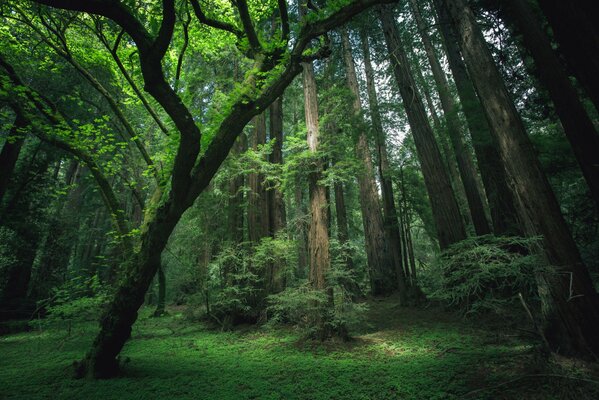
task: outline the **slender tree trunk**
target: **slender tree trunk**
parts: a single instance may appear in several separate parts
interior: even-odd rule
[[[596,6],[593,1],[587,1],[573,0],[569,1],[557,0],[539,0],[538,3],[548,20],[555,37],[565,57],[567,62],[574,71],[578,80],[585,90],[599,112],[599,33]]]
[[[442,162],[442,158],[429,123],[421,100],[412,76],[411,70],[394,21],[394,7],[380,7],[379,12],[387,45],[391,58],[391,62],[413,135],[433,213],[440,247],[444,249],[450,245],[466,238],[466,234],[457,202],[454,195],[449,178]]]
[[[386,137],[382,123],[376,90],[374,72],[371,61],[370,54],[370,47],[368,41],[368,36],[363,28],[360,33],[363,54],[370,114],[373,128],[375,133],[375,139],[377,150],[378,171],[381,184],[381,189],[383,201],[384,221],[385,230],[388,238],[388,245],[395,264],[395,269],[397,276],[400,303],[405,304],[407,299],[406,286],[406,277],[403,270],[403,257],[401,237],[398,222],[398,217],[395,203],[386,144]]]
[[[247,213],[249,241],[255,244],[259,243],[262,238],[268,236],[268,203],[267,194],[264,185],[264,175],[258,172],[253,172],[248,175],[249,191],[248,209]],[[264,113],[253,118],[254,127],[249,145],[251,149],[256,150],[262,145],[266,143],[266,122]]]
[[[441,0],[434,0],[436,11],[438,15],[440,30],[444,40],[449,66],[452,72],[464,114],[472,137],[472,141],[488,201],[495,234],[501,235],[506,234],[520,234],[521,230],[518,221],[514,196],[509,188],[505,171],[497,147],[496,141],[492,136],[488,122],[465,65],[458,44],[458,40],[452,27],[445,8],[440,6]]]
[[[476,234],[481,235],[489,234],[491,230],[485,214],[483,199],[478,189],[475,167],[470,154],[464,143],[457,111],[449,86],[447,79],[438,59],[428,33],[426,24],[422,17],[416,0],[410,0],[412,10],[429,62],[439,95],[447,126],[447,130],[451,142],[465,192],[466,197]]]
[[[358,183],[368,265],[371,283],[371,290],[374,295],[382,295],[391,293],[397,286],[394,265],[401,268],[400,261],[391,258],[388,249],[388,239],[385,234],[384,223],[374,175],[371,155],[364,127],[360,125],[355,146],[356,156],[362,163],[363,170],[358,176]],[[347,83],[349,88],[353,95],[353,111],[356,118],[360,117],[361,108],[359,88],[347,30],[343,27],[341,31]]]
[[[517,30],[521,33],[525,45],[532,55],[541,82],[547,89],[563,126],[565,134],[571,145],[599,211],[599,135],[592,122],[579,99],[578,95],[562,67],[558,58],[551,46],[549,39],[542,30],[534,13],[526,1],[507,0],[507,12],[511,15]]]
[[[280,97],[270,105],[270,139],[274,141],[273,149],[269,161],[274,164],[283,165],[283,159],[282,147],[283,141],[283,98]],[[272,237],[279,231],[285,227],[286,221],[285,205],[282,192],[277,188],[269,188],[269,233]]]
[[[532,236],[543,235],[544,252],[548,262],[555,269],[554,273],[546,273],[539,277],[539,288],[543,303],[543,313],[546,324],[546,336],[553,349],[564,353],[586,358],[599,356],[599,302],[588,271],[582,260],[562,215],[556,198],[542,170],[522,121],[515,108],[474,16],[463,0],[444,0],[453,24],[457,30],[464,58],[498,144],[501,157],[517,196],[520,215],[525,224],[527,234]]]
[[[279,97],[269,108],[270,114],[270,141],[274,140],[272,152],[270,156],[270,163],[282,165],[283,163],[282,145],[283,141],[283,98]],[[285,227],[286,223],[285,205],[282,192],[276,187],[270,186],[267,191],[268,199],[269,236],[275,237],[279,231]],[[268,285],[267,289],[269,293],[277,293],[282,291],[285,286],[285,277],[280,265],[274,263],[269,264]]]
[[[327,210],[326,187],[319,183],[324,166],[322,160],[316,160],[312,170],[309,175],[310,211],[311,219],[308,234],[309,272],[309,280],[313,288],[322,290],[326,288],[326,274],[330,266],[329,244]],[[309,150],[314,153],[318,151],[320,142],[319,133],[318,108],[316,83],[312,63],[303,63],[303,81],[305,104],[305,116],[307,131],[307,139]]]
[[[244,222],[243,220],[244,214],[242,206],[244,199],[244,194],[242,190],[244,182],[244,176],[239,174],[229,181],[228,220],[228,230],[232,243],[239,244],[243,242],[244,230]],[[247,150],[247,137],[242,133],[236,141],[232,149],[232,156],[238,156]]]

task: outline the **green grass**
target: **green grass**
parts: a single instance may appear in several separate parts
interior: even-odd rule
[[[123,357],[129,360],[124,367],[122,377],[101,381],[71,379],[71,362],[82,357],[94,337],[95,327],[90,324],[77,325],[68,338],[65,331],[55,330],[0,336],[0,398],[5,399],[345,399],[443,399],[462,398],[473,390],[484,389],[468,396],[482,399],[521,398],[558,399],[569,393],[576,398],[598,398],[597,385],[558,378],[529,378],[495,388],[497,384],[531,373],[530,368],[538,368],[532,345],[521,338],[502,335],[493,330],[484,330],[445,314],[425,310],[399,309],[389,301],[372,304],[371,325],[348,343],[319,343],[300,341],[297,333],[289,330],[266,330],[250,328],[227,333],[211,330],[197,323],[187,322],[178,314],[159,319],[151,318],[144,312],[123,352]],[[592,376],[587,367],[575,365],[567,371]],[[556,387],[569,387],[565,392]]]

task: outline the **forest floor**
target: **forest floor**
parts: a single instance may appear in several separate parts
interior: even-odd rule
[[[93,324],[76,324],[69,334],[64,330],[43,330],[0,337],[0,399],[141,399],[461,399],[599,399],[599,366],[541,354],[532,340],[482,322],[465,321],[447,313],[426,309],[396,307],[393,299],[370,302],[369,326],[355,335],[353,341],[318,343],[300,340],[298,333],[287,329],[240,328],[232,332],[220,332],[200,324],[187,321],[174,309],[164,318],[150,318],[150,310],[144,310],[122,355],[126,361],[121,377],[109,380],[76,380],[71,378],[71,363],[82,356],[90,344],[96,328]]]

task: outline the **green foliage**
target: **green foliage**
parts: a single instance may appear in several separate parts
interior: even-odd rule
[[[52,297],[46,300],[40,302],[39,307],[45,307],[47,314],[44,320],[32,321],[32,325],[37,326],[54,326],[66,328],[70,331],[72,323],[97,320],[103,307],[109,300],[109,289],[101,283],[97,275],[95,275],[88,279],[78,277],[67,281],[60,286],[54,289]]]
[[[499,237],[488,235],[467,239],[454,245],[438,256],[431,268],[425,270],[422,276],[422,287],[429,299],[436,300],[465,314],[479,315],[491,312],[500,315],[507,316],[511,314],[519,293],[528,296],[535,296],[536,290],[535,274],[546,271],[541,259],[534,250],[539,238]]]

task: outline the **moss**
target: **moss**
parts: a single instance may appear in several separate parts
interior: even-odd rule
[[[173,399],[443,399],[462,398],[465,393],[496,384],[526,373],[533,359],[532,344],[520,339],[509,338],[462,323],[453,322],[453,318],[435,312],[395,308],[389,303],[373,305],[373,327],[360,332],[353,341],[318,343],[300,340],[294,331],[249,329],[233,332],[216,332],[199,325],[186,322],[181,315],[174,312],[163,318],[151,318],[151,309],[144,309],[134,328],[131,339],[125,346],[121,359],[124,363],[121,377],[108,380],[76,380],[71,378],[73,360],[80,359],[91,344],[96,328],[90,324],[77,325],[68,338],[63,331],[30,332],[0,337],[0,386],[2,399]],[[507,386],[502,387],[502,396],[497,396],[497,391],[483,391],[471,398],[562,398],[562,390],[557,392],[554,379],[529,382],[527,388]],[[575,394],[582,399],[585,393],[592,393],[592,387],[577,383]]]

